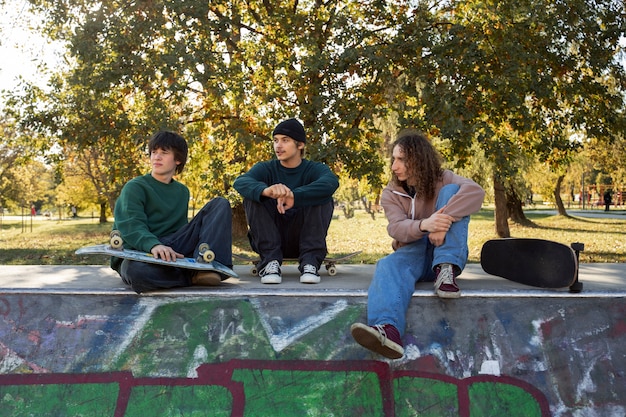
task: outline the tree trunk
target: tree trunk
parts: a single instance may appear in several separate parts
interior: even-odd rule
[[[101,202],[100,205],[100,214],[99,223],[103,224],[106,223],[107,223],[107,218],[106,213],[107,203],[105,202]]]
[[[363,205],[366,212],[367,213],[371,216],[372,220],[375,220],[375,213],[373,209],[372,208],[372,203],[367,200],[367,197],[363,196],[362,195],[361,200]]]
[[[243,238],[247,236],[248,228],[247,221],[243,204],[241,203],[232,208],[232,230],[233,238]]]
[[[501,238],[506,238],[510,237],[510,231],[508,223],[508,212],[506,195],[504,185],[494,176],[493,185],[494,183],[494,190],[495,212],[494,211],[495,229],[496,235]]]
[[[526,217],[523,208],[523,203],[518,194],[512,186],[509,186],[508,190],[506,191],[507,207],[509,218],[514,222],[521,225],[532,227],[536,225]]]
[[[555,204],[557,209],[558,214],[564,216],[568,216],[562,200],[561,197],[561,192],[560,194],[562,184],[564,177],[564,175],[560,175],[557,180],[554,191]]]

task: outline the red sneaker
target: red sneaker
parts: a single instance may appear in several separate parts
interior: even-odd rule
[[[351,333],[356,342],[366,348],[390,359],[399,359],[405,354],[399,332],[393,325],[389,324],[370,326],[360,323],[356,323],[351,326]]]
[[[441,298],[460,298],[461,292],[456,282],[456,274],[455,267],[451,264],[445,263],[437,266],[435,269],[437,273],[437,277],[434,284],[437,296]]]

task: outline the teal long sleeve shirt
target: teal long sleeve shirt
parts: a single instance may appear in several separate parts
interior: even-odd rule
[[[261,195],[265,188],[275,184],[282,183],[291,189],[294,195],[294,207],[320,205],[332,201],[332,196],[338,187],[339,183],[337,176],[323,163],[303,159],[300,165],[295,168],[287,168],[281,165],[280,161],[276,160],[263,161],[256,164],[246,173],[236,179],[233,186],[243,197],[259,202],[266,198]]]

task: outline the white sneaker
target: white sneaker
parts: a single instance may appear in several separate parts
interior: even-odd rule
[[[309,264],[303,265],[303,272],[300,278],[300,282],[302,283],[315,284],[320,282],[320,277],[315,266]]]
[[[261,278],[261,284],[279,284],[282,282],[280,265],[277,260],[273,260],[268,263],[264,268],[259,271],[259,275]]]

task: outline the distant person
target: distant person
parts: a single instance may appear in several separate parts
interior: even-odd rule
[[[612,191],[609,189],[607,189],[604,194],[603,196],[605,208],[605,211],[609,211],[611,203],[612,203]]]
[[[402,339],[406,325],[406,315],[417,281],[434,281],[435,293],[441,298],[458,298],[461,293],[455,279],[465,267],[468,255],[468,228],[470,216],[481,208],[485,191],[472,180],[462,177],[442,168],[440,156],[424,134],[413,130],[404,130],[393,144],[391,161],[392,179],[383,191],[381,200],[388,222],[387,231],[393,239],[392,246],[395,251],[377,262],[373,279],[368,289],[367,324],[356,323],[351,326],[352,337],[361,345],[388,358],[395,359],[402,357],[404,353]]]
[[[210,200],[188,223],[188,205],[190,193],[187,187],[173,178],[182,172],[187,161],[188,147],[184,138],[174,132],[160,131],[151,138],[148,145],[151,173],[132,179],[124,185],[114,209],[115,218],[113,228],[120,231],[126,249],[133,249],[150,253],[155,257],[173,262],[178,258],[199,256],[199,244],[207,243],[215,254],[215,260],[232,268],[232,250],[231,209],[228,201],[220,197]],[[215,272],[199,271],[140,262],[112,257],[111,267],[119,273],[123,281],[138,293],[154,290],[195,285],[218,285],[227,277]]]
[[[278,284],[282,282],[281,265],[285,258],[299,258],[300,283],[320,283],[319,269],[327,253],[326,238],[334,210],[333,195],[339,185],[338,179],[325,164],[304,159],[306,136],[303,125],[297,120],[292,118],[279,123],[273,131],[273,145],[276,159],[256,163],[249,171],[236,179],[233,186],[244,198],[243,202],[249,227],[248,237],[252,248],[260,256],[259,273],[263,284]]]

